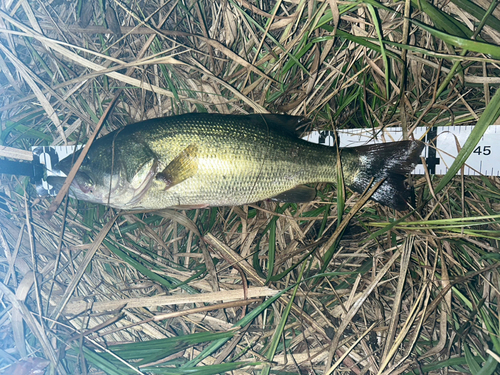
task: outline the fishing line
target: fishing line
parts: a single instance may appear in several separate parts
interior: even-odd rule
[[[111,164],[110,177],[108,193],[107,204],[109,207],[112,186],[113,176],[114,167],[115,147],[115,140],[118,135],[124,128],[124,126],[116,131],[113,137],[111,148],[111,159],[112,163]]]

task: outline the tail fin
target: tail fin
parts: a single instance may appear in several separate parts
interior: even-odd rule
[[[373,178],[375,182],[379,181],[385,177],[385,180],[376,192],[372,195],[372,199],[382,204],[400,211],[408,209],[408,203],[413,191],[405,182],[407,173],[411,172],[419,161],[419,157],[424,146],[424,143],[417,141],[402,141],[370,145],[352,148],[347,148],[342,150],[342,159],[345,170],[353,171],[352,175],[344,172],[346,184],[354,191],[361,193],[367,188]],[[344,159],[347,163],[347,169],[344,161]]]

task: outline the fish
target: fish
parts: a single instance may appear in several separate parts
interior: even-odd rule
[[[341,149],[310,143],[300,138],[296,129],[308,121],[301,116],[266,114],[236,115],[197,113],[190,113],[181,115],[152,119],[128,125],[99,138],[91,146],[70,187],[70,195],[80,200],[102,204],[125,210],[158,210],[166,208],[201,208],[213,206],[237,206],[270,199],[295,203],[308,202],[316,198],[316,189],[310,186],[321,182],[337,184],[338,151],[340,155],[344,184],[354,192],[363,193],[371,184],[385,180],[371,198],[385,206],[401,211],[408,209],[412,191],[406,181],[406,175],[417,165],[424,144],[419,141],[409,140]],[[78,157],[78,153],[60,161],[55,168],[67,175],[74,161]],[[59,189],[65,178],[55,176],[47,181]]]

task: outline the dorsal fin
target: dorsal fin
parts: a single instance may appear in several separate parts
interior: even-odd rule
[[[296,137],[300,137],[304,133],[304,129],[306,125],[310,123],[310,119],[300,116],[285,115],[275,114],[253,114],[245,116],[248,118],[260,124],[264,123],[275,131],[288,133]]]

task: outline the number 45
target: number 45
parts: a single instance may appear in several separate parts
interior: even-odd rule
[[[491,146],[479,146],[475,148],[473,152],[474,153],[478,155],[484,155],[486,156],[491,154]]]

